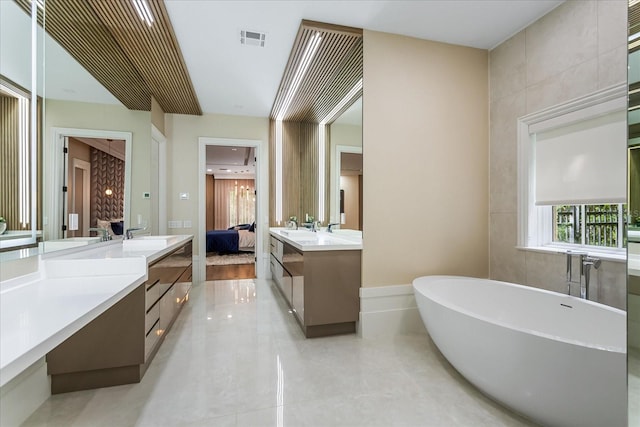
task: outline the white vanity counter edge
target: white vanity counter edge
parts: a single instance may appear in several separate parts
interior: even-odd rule
[[[0,386],[4,385],[61,343],[115,304],[147,279],[148,264],[158,259],[191,240],[194,236],[176,236],[167,247],[160,250],[134,251],[123,251],[121,244],[109,244],[90,249],[84,247],[71,253],[66,251],[58,256],[54,253],[41,256],[39,272],[0,282]]]
[[[288,230],[284,228],[273,227],[269,229],[271,235],[279,239],[288,243],[294,247],[302,251],[325,251],[348,250],[362,250],[362,237],[343,235],[336,235],[325,231],[302,233],[305,236],[309,235],[310,237],[292,237],[285,234]]]

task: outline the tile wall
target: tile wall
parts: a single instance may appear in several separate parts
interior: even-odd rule
[[[490,278],[524,284],[557,291],[566,291],[564,255],[546,254],[516,249],[517,229],[517,145],[516,121],[520,117],[592,92],[626,81],[627,59],[626,43],[627,31],[627,2],[619,0],[599,1],[568,1],[492,50],[490,58]],[[626,308],[626,264],[617,262],[604,262],[597,273],[598,297],[601,302],[620,308]]]

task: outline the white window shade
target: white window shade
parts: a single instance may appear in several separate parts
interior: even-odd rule
[[[627,136],[625,111],[623,110],[547,131],[535,133],[535,205],[584,204],[626,203],[626,157],[627,151],[626,142]]]

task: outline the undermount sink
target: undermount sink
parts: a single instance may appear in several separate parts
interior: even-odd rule
[[[148,250],[163,249],[169,246],[173,243],[177,236],[166,235],[168,236],[136,236],[131,239],[127,239],[123,240],[123,250]]]
[[[315,239],[317,235],[317,234],[311,231],[307,230],[306,230],[285,229],[280,231],[282,234],[291,238],[296,239],[300,238],[303,239]]]

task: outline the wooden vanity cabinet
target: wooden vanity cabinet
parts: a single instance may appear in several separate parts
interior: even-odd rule
[[[51,394],[139,382],[143,376],[188,296],[192,280],[192,243],[190,241],[148,266],[148,280],[139,286],[110,308],[46,355],[48,373],[51,375]]]
[[[360,309],[359,300],[359,290],[361,283],[361,250],[301,251],[286,242],[271,236],[271,265],[272,277],[291,308],[307,338],[355,332]]]

